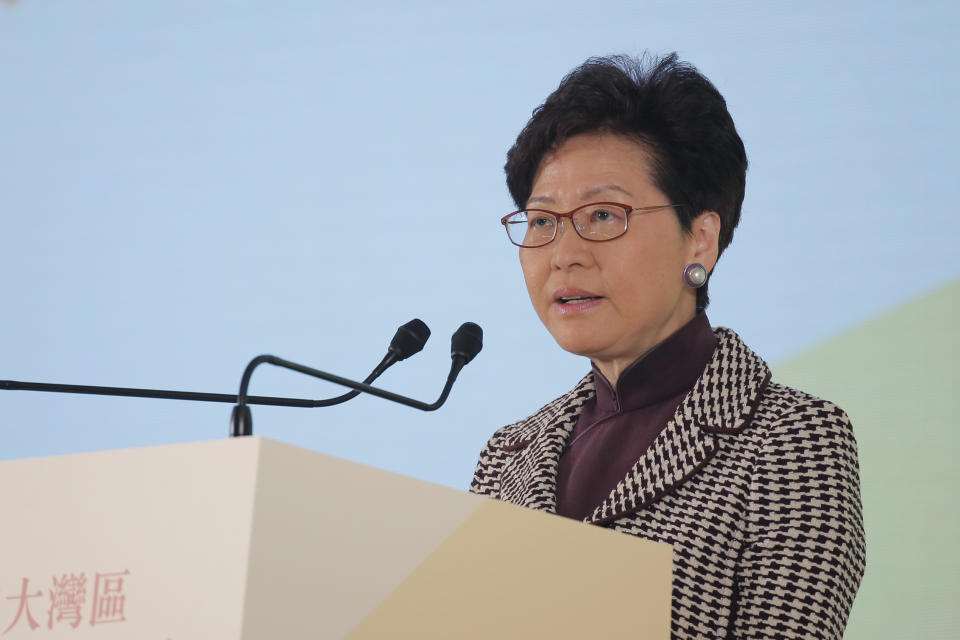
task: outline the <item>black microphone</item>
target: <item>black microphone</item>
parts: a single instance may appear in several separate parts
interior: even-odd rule
[[[463,365],[468,363],[482,350],[483,333],[482,328],[477,324],[470,322],[466,322],[459,327],[452,337],[451,342],[451,356],[454,358],[463,358]]]
[[[249,383],[253,370],[261,364],[266,363],[295,371],[348,387],[358,392],[366,393],[425,411],[434,411],[444,404],[456,379],[463,367],[473,359],[482,348],[482,329],[474,323],[468,322],[460,326],[451,338],[451,367],[445,384],[438,399],[431,404],[371,386],[367,383],[360,383],[329,373],[271,355],[262,355],[251,360],[243,374],[236,404],[231,415],[231,437],[246,436],[252,435],[252,416],[246,402]]]
[[[398,328],[388,348],[388,355],[392,354],[396,361],[401,361],[421,351],[432,333],[424,322],[416,318]]]

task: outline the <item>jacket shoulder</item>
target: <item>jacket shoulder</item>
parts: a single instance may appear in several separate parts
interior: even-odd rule
[[[753,421],[756,426],[768,431],[770,435],[796,435],[820,433],[824,435],[843,436],[853,440],[853,431],[851,422],[845,411],[834,403],[811,394],[770,380],[757,408]]]
[[[469,490],[475,493],[494,496],[499,495],[500,485],[500,475],[507,457],[514,451],[527,445],[544,429],[555,423],[559,416],[572,410],[577,410],[594,395],[593,376],[591,372],[585,376],[572,390],[554,399],[526,418],[502,427],[495,431],[481,451]]]
[[[549,426],[560,415],[572,409],[578,409],[594,395],[593,375],[591,373],[581,379],[573,389],[549,402],[528,417],[503,427],[494,432],[487,444],[488,447],[504,447],[509,449],[521,446],[532,439],[545,427]]]

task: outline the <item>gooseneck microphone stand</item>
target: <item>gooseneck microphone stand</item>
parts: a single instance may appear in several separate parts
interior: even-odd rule
[[[350,388],[356,393],[366,393],[425,411],[434,411],[444,404],[456,379],[463,367],[473,359],[482,348],[482,329],[474,323],[468,322],[460,326],[451,338],[451,367],[445,384],[438,399],[431,404],[372,386],[367,382],[356,382],[343,377],[270,355],[260,355],[249,362],[242,377],[236,405],[232,411],[230,431],[231,437],[252,436],[252,420],[247,393],[253,371],[261,364],[265,363],[295,371]]]
[[[212,393],[118,387],[28,382],[9,380],[0,380],[0,390],[19,390],[94,395],[184,400],[208,402],[219,402],[235,404],[239,401],[236,395]],[[423,348],[431,333],[427,325],[418,319],[414,319],[399,327],[392,339],[386,355],[364,381],[368,385],[392,365],[417,353]],[[360,391],[352,391],[340,396],[320,400],[262,396],[250,396],[245,400],[250,404],[312,408],[331,406],[344,402],[358,395]]]
[[[0,390],[20,390],[110,396],[134,397],[232,403],[236,405],[231,414],[230,436],[252,435],[252,418],[249,405],[267,405],[311,408],[331,406],[345,402],[363,392],[426,411],[433,411],[444,404],[461,369],[475,357],[482,348],[482,329],[474,323],[464,323],[454,334],[451,340],[451,368],[440,396],[434,403],[426,403],[369,385],[392,365],[422,350],[430,334],[429,328],[420,319],[415,319],[398,328],[386,355],[362,383],[269,355],[258,356],[248,364],[243,374],[238,395],[168,390],[47,383],[0,380]],[[311,399],[247,395],[251,375],[256,367],[265,362],[348,387],[351,391],[336,397],[324,399]]]
[[[238,401],[237,395],[225,394],[137,388],[29,382],[10,380],[0,380],[0,390],[19,390],[93,395],[149,398],[229,403],[234,404]],[[333,399],[325,400],[262,396],[250,396],[246,401],[251,404],[297,407],[311,407],[324,406]]]

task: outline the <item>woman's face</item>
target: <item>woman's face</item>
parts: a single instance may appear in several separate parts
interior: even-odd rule
[[[613,384],[624,368],[690,320],[695,312],[695,291],[684,284],[682,271],[689,262],[701,262],[710,271],[716,259],[716,235],[719,231],[719,218],[713,213],[705,213],[696,220],[691,233],[683,232],[673,208],[630,214],[627,233],[613,240],[598,243],[580,238],[566,219],[553,242],[540,248],[520,248],[520,259],[528,291],[535,310],[558,344],[567,351],[591,358]],[[536,175],[527,207],[566,212],[589,202],[608,201],[639,207],[674,204],[651,182],[647,152],[639,143],[613,133],[577,135],[543,159]],[[713,233],[713,250],[710,256],[709,235]]]

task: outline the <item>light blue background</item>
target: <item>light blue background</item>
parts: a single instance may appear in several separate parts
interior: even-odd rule
[[[365,396],[335,409],[254,408],[255,433],[465,489],[481,445],[495,428],[529,414],[579,380],[589,364],[558,349],[529,306],[516,258],[497,219],[512,208],[501,173],[505,152],[532,111],[568,71],[592,54],[675,51],[698,66],[726,96],[751,161],[742,223],[711,284],[713,324],[731,326],[773,364],[957,276],[958,61],[958,11],[955,3],[618,2],[595,5],[563,2],[423,3],[49,2],[25,0],[0,8],[0,292],[0,378],[235,393],[245,362],[264,351],[359,379],[379,360],[396,326],[417,316],[435,332],[425,352],[386,373],[382,386],[427,400],[435,399],[447,370],[449,336],[462,321],[477,321],[486,331],[486,348],[464,371],[446,407],[431,415]],[[0,391],[0,459],[226,437],[229,405]],[[324,397],[340,389],[265,366],[253,377],[252,394]],[[373,232],[359,239],[340,236],[338,211],[368,211]]]

